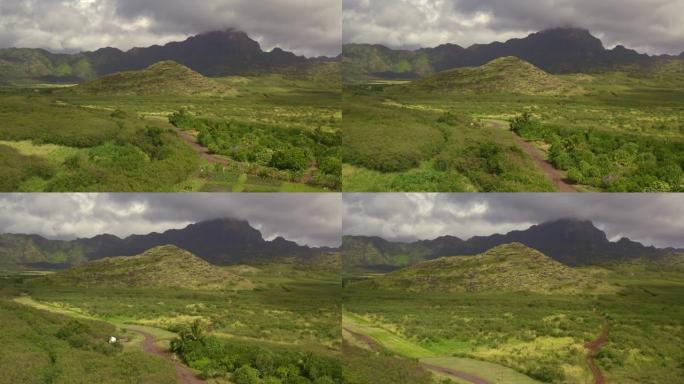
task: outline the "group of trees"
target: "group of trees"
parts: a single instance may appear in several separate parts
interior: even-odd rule
[[[584,184],[615,192],[675,192],[684,191],[684,142],[593,129],[581,130],[556,127],[541,123],[533,119],[529,113],[524,113],[511,120],[511,129],[523,138],[543,141],[550,145],[549,159],[553,166],[561,170],[567,171],[567,178],[572,182]]]
[[[342,367],[336,358],[298,351],[291,348],[279,347],[263,347],[256,344],[222,341],[215,337],[205,335],[201,323],[196,322],[191,325],[180,330],[177,338],[172,341],[171,346],[172,351],[176,354],[189,366],[201,372],[202,376],[206,378],[223,377],[230,377],[231,381],[237,384],[333,384],[342,383]]]
[[[341,172],[340,148],[342,141],[340,133],[326,132],[320,129],[310,131],[266,125],[233,121],[213,120],[194,116],[183,110],[172,115],[169,120],[174,125],[182,129],[191,129],[199,132],[198,139],[201,145],[207,148],[213,153],[229,157],[240,162],[247,162],[294,173],[302,173],[313,166],[317,166],[322,182],[338,186]]]

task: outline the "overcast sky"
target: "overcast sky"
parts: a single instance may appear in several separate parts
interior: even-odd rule
[[[488,43],[518,37],[524,37],[533,32],[554,27],[579,27],[588,29],[603,41],[608,48],[621,44],[636,50],[653,54],[667,53],[678,54],[684,51],[684,0],[358,0],[343,0],[343,42],[370,43],[384,44],[396,48],[432,47],[445,43],[455,43],[465,47],[475,43]]]
[[[487,235],[527,228],[531,225],[562,218],[575,218],[593,221],[596,226],[604,230],[612,241],[624,236],[647,245],[684,247],[684,194],[553,194],[344,194],[343,233],[347,235],[379,236],[389,240],[410,241],[421,239],[432,239],[445,235],[453,235],[465,239],[477,235]]]
[[[52,238],[90,237],[98,234],[109,233],[122,237],[132,234],[144,234],[155,231],[159,232],[173,228],[181,228],[193,222],[216,218],[234,218],[247,220],[269,240],[278,236],[310,246],[339,246],[341,232],[341,201],[338,194],[299,194],[0,194],[0,233],[16,233],[39,234]]]
[[[0,0],[0,48],[14,46],[18,47],[41,48],[62,52],[75,52],[111,46],[124,50],[132,48],[183,40],[187,37],[202,32],[232,28],[244,31],[262,44],[262,48],[269,50],[276,46],[305,56],[338,55],[341,49],[341,0],[118,0]]]

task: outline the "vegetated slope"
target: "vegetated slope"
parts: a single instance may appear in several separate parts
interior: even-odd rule
[[[537,95],[563,95],[577,93],[581,91],[579,87],[549,74],[529,63],[516,57],[510,56],[496,59],[480,67],[459,68],[449,70],[417,80],[405,87],[409,89],[417,89],[431,92],[458,93],[493,94],[497,93]]]
[[[206,95],[224,93],[229,90],[213,80],[207,78],[185,66],[172,61],[161,61],[141,71],[129,71],[112,74],[74,87],[73,91],[92,94],[115,95]]]
[[[251,282],[245,278],[230,273],[212,265],[189,252],[172,245],[166,245],[153,248],[137,256],[123,257],[110,257],[86,263],[80,266],[45,277],[48,281],[59,284],[89,287],[95,286],[110,287],[175,287],[195,289],[203,288],[249,289],[253,286]]]
[[[397,289],[418,292],[426,291],[447,292],[514,292],[521,291],[543,293],[578,293],[590,291],[599,287],[600,283],[591,277],[564,265],[533,249],[518,243],[512,243],[496,247],[482,254],[474,256],[446,257],[419,263],[411,267],[396,271],[370,282],[384,288]]]

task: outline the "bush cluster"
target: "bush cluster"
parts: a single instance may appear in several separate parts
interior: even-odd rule
[[[550,145],[549,159],[553,166],[561,170],[567,171],[567,178],[572,182],[589,185],[613,192],[684,192],[684,142],[637,135],[631,135],[593,129],[582,130],[572,129],[565,129],[543,124],[533,119],[527,112],[511,120],[511,129],[523,138],[543,141]]]

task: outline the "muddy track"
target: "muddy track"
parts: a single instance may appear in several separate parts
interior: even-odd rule
[[[564,179],[560,172],[545,160],[541,152],[514,132],[512,132],[515,141],[518,146],[534,160],[538,167],[550,180],[560,192],[577,192],[576,188],[564,181]],[[495,127],[505,129],[508,123],[495,120],[486,120]]]
[[[423,368],[456,378],[467,381],[473,384],[492,384],[492,383],[474,375],[464,372],[436,365],[420,362],[420,364]],[[364,334],[352,330],[346,327],[342,328],[360,341],[366,344],[374,351],[380,351],[384,350],[381,344],[374,339]]]
[[[178,381],[178,383],[185,384],[203,384],[207,382],[197,377],[193,371],[176,359],[172,353],[157,345],[153,336],[149,332],[134,330],[145,338],[144,339],[142,346],[144,352],[156,355],[172,362],[175,368]]]
[[[610,325],[606,323],[597,338],[591,341],[585,342],[584,346],[587,350],[586,360],[591,370],[594,377],[594,384],[605,384],[605,378],[600,368],[596,362],[596,357],[601,348],[606,342],[608,338],[610,330]]]

